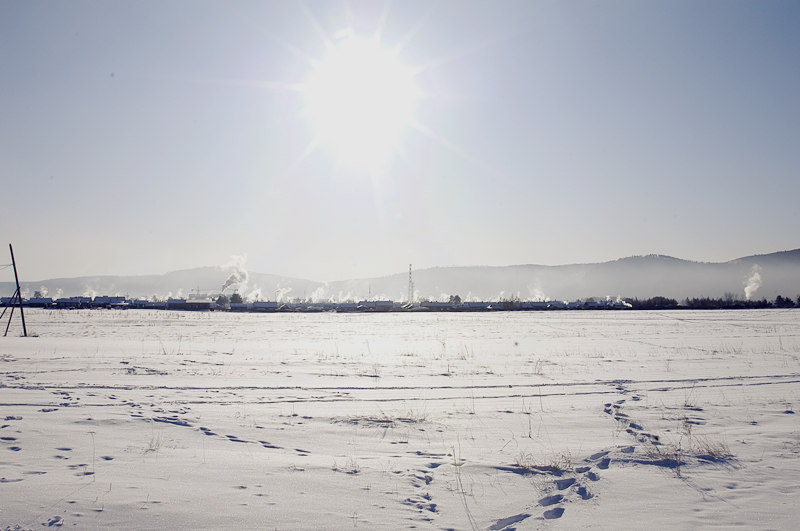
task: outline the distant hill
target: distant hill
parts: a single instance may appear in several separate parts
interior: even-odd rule
[[[688,297],[722,297],[728,292],[739,298],[745,298],[745,287],[750,283],[753,299],[773,299],[779,294],[795,298],[800,293],[800,249],[764,255],[746,257],[723,263],[706,263],[689,261],[662,255],[635,256],[602,263],[565,265],[558,266],[520,265],[500,267],[460,267],[434,268],[414,271],[413,276],[416,290],[420,296],[435,299],[458,293],[463,299],[495,300],[514,296],[524,300],[546,299],[572,300],[589,298],[622,297],[648,298],[655,296],[667,296],[681,301]],[[353,292],[366,293],[368,284],[370,293],[397,299],[407,293],[407,272],[386,277],[332,283],[326,287],[330,292]],[[755,272],[757,277],[750,282]]]
[[[23,293],[31,297],[35,291],[45,291],[47,297],[110,295],[122,295],[134,298],[164,298],[173,297],[180,298],[200,294],[217,296],[225,288],[225,293],[230,294],[237,291],[246,296],[272,300],[278,295],[291,293],[291,297],[309,295],[322,284],[317,282],[266,274],[245,272],[240,270],[218,267],[202,267],[191,269],[175,271],[160,275],[124,276],[97,276],[49,279],[40,281],[20,282]],[[12,282],[0,283],[0,292],[4,296],[12,295],[15,288]]]
[[[693,262],[663,255],[636,256],[600,263],[553,266],[532,265],[457,267],[446,267],[415,270],[413,274],[416,296],[435,300],[457,295],[466,300],[497,300],[503,298],[573,300],[591,297],[600,298],[665,296],[681,301],[688,297],[722,297],[729,293],[738,298],[745,298],[747,288],[752,299],[774,299],[778,294],[795,298],[800,292],[800,249],[750,256],[722,263]],[[377,299],[405,300],[408,290],[408,272],[377,278],[347,280],[324,283],[301,279],[250,272],[235,268],[203,267],[158,275],[136,276],[104,276],[52,279],[22,283],[23,291],[30,297],[36,290],[47,289],[47,296],[96,295],[126,295],[130,297],[182,297],[198,292],[216,296],[225,285],[225,293],[236,291],[247,297],[268,300],[300,298],[348,300]],[[0,283],[0,294],[7,296],[14,292],[13,283]]]

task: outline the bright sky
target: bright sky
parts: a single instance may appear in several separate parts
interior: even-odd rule
[[[169,0],[161,2],[0,0],[0,114],[1,244],[12,243],[25,280],[100,274],[147,274],[228,262],[231,255],[246,256],[249,270],[323,280],[385,275],[416,267],[463,265],[556,264],[603,261],[635,254],[662,253],[693,260],[716,261],[800,247],[800,3],[793,1],[446,1],[342,2]]]

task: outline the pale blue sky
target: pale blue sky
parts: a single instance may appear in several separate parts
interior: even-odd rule
[[[144,274],[227,262],[230,255],[246,255],[249,270],[324,280],[391,274],[413,266],[548,264],[604,261],[634,254],[662,253],[693,260],[723,261],[746,255],[800,247],[800,3],[793,1],[519,1],[368,2],[224,1],[0,1],[0,169],[3,203],[0,238],[13,244],[27,280],[94,274]],[[385,48],[401,47],[398,58],[409,67],[423,67],[414,80],[424,95],[413,116],[421,127],[405,129],[401,146],[379,174],[340,164],[325,147],[308,150],[313,137],[301,92],[295,90],[312,73],[311,61],[325,57],[325,42],[349,27],[358,35],[380,30]]]

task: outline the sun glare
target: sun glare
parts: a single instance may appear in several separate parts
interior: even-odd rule
[[[403,132],[411,122],[418,93],[414,81],[413,71],[401,62],[395,53],[382,47],[376,38],[363,38],[349,34],[328,49],[326,56],[319,61],[304,86],[308,116],[318,143],[331,151],[340,163],[372,171],[386,164],[399,146]]]

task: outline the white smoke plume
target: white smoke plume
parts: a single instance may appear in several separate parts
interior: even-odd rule
[[[536,278],[536,283],[527,285],[529,300],[536,301],[545,301],[549,300],[545,293],[542,291],[539,280]]]
[[[317,303],[324,302],[337,302],[336,297],[328,291],[329,287],[327,284],[317,287],[311,294],[310,297],[311,302]]]
[[[85,297],[93,298],[97,296],[97,291],[87,285],[84,290],[82,296]]]
[[[351,291],[346,293],[340,291],[338,295],[338,302],[355,302],[355,298]]]
[[[254,286],[252,290],[248,293],[246,298],[249,300],[254,301],[258,301],[262,300],[263,296],[262,290],[259,286]]]
[[[222,287],[220,291],[224,292],[227,288],[232,287],[234,291],[246,291],[249,276],[245,266],[247,256],[234,255],[230,257],[229,261],[221,266],[223,271],[230,271],[229,275]]]
[[[61,298],[63,295],[63,290],[60,288],[59,287],[56,291],[55,296],[56,299]]]
[[[286,288],[280,288],[276,289],[276,302],[288,302],[289,300],[287,296],[292,290],[291,286]]]
[[[750,276],[744,281],[745,287],[744,289],[746,300],[750,301],[760,287],[762,283],[762,278],[760,272],[762,268],[756,263],[752,268]]]
[[[47,296],[49,292],[48,288],[46,286],[42,285],[38,290],[41,297],[47,297]]]

